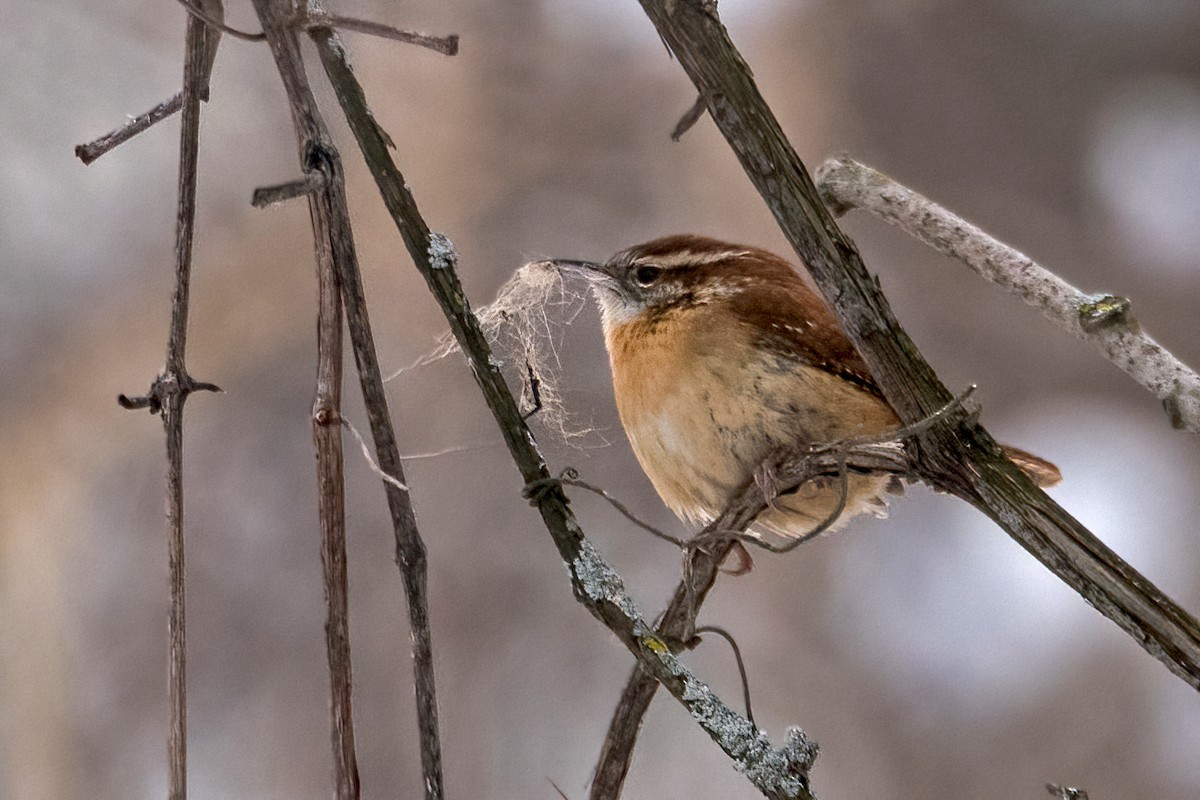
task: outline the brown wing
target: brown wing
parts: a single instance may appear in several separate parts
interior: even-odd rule
[[[735,313],[762,338],[762,344],[837,375],[886,402],[885,398],[834,314],[822,298],[801,279],[789,263],[762,250],[753,254],[755,272],[761,270],[763,280],[756,282],[732,298]],[[1039,486],[1045,488],[1058,484],[1063,476],[1053,463],[1015,447],[1002,446],[1005,454]],[[740,265],[730,264],[732,270]]]
[[[763,346],[836,375],[882,399],[883,395],[861,357],[822,297],[807,285],[788,262],[765,251],[754,249],[751,254],[735,259],[727,266],[731,270],[751,270],[759,279],[732,297],[732,310],[759,338]]]

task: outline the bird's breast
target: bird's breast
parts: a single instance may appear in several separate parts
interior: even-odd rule
[[[618,410],[634,453],[664,502],[678,515],[696,521],[712,520],[767,457],[782,447],[835,441],[850,435],[879,432],[896,423],[889,407],[838,377],[754,345],[748,331],[696,311],[652,320],[633,320],[606,330]]]

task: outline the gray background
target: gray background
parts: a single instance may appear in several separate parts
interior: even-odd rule
[[[115,394],[142,392],[162,362],[171,281],[177,122],[165,123],[85,169],[70,149],[175,92],[180,80],[184,12],[173,3],[11,3],[0,49],[0,190],[0,798],[150,798],[165,794],[165,559],[159,421],[117,408]],[[725,20],[807,164],[844,149],[948,205],[1087,289],[1129,295],[1146,328],[1188,362],[1199,363],[1200,5],[1182,0],[932,0],[724,2]],[[823,745],[815,781],[824,800],[870,797],[1040,798],[1044,781],[1082,784],[1097,798],[1191,798],[1200,794],[1200,699],[972,509],[919,488],[894,503],[890,521],[864,521],[785,557],[760,556],[750,577],[722,580],[704,616],[735,631],[747,656],[759,720],[776,740],[799,723]],[[265,46],[224,40],[204,118],[189,367],[227,392],[194,398],[187,416],[191,783],[196,798],[328,797],[330,789],[322,606],[309,409],[313,392],[315,287],[304,204],[253,211],[251,190],[298,175],[290,119]],[[504,3],[360,1],[337,9],[404,26],[462,34],[462,54],[452,59],[351,33],[346,38],[361,78],[430,223],[456,241],[469,294],[483,304],[522,261],[538,255],[597,258],[652,236],[689,230],[786,251],[781,234],[707,120],[676,145],[666,137],[694,92],[633,1],[513,0]],[[581,797],[630,657],[571,597],[563,568],[530,507],[462,361],[449,358],[389,384],[403,450],[413,453],[467,445],[465,452],[407,464],[431,561],[430,591],[450,797],[520,798]],[[1200,610],[1197,438],[1170,431],[1156,401],[1107,363],[995,288],[870,218],[846,220],[909,331],[952,389],[976,383],[993,434],[1058,462],[1067,478],[1054,497],[1186,607]],[[359,754],[366,797],[416,797],[419,785],[403,600],[379,484],[353,450],[348,456],[352,617]],[[384,365],[399,368],[429,349],[444,327],[354,153],[318,69],[312,70],[345,151],[371,309]],[[656,525],[682,531],[653,495],[618,429],[594,310],[586,309],[561,344],[569,403],[600,431],[578,449],[546,444],[553,466],[573,465]],[[749,798],[757,795],[676,705],[661,699],[652,709],[628,786],[628,798]],[[587,496],[576,506],[593,540],[622,572],[645,610],[659,609],[678,576],[678,556]],[[729,650],[713,642],[687,661],[730,700],[740,696]],[[248,3],[230,3],[230,22],[256,29]],[[362,420],[353,388],[346,404]]]

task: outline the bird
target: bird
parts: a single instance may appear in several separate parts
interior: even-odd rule
[[[831,308],[787,260],[763,249],[690,234],[662,237],[621,251],[603,263],[559,260],[556,265],[586,278],[599,307],[618,415],[636,458],[663,502],[681,519],[704,525],[716,519],[768,458],[781,453],[862,436],[883,435],[902,424]],[[750,531],[778,547],[820,533],[836,531],[861,513],[886,516],[888,495],[900,490],[894,475],[850,474],[844,483],[836,478],[814,480],[774,499],[755,521]],[[1005,452],[1042,487],[1062,479],[1056,466],[1021,449],[1005,447]]]

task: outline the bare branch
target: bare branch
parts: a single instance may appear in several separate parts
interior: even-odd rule
[[[177,0],[181,5],[193,16],[205,22],[209,27],[228,34],[236,38],[246,41],[265,41],[265,35],[261,33],[253,33],[242,31],[227,25],[223,20],[223,11],[218,2],[217,7],[222,13],[218,14],[213,13],[213,9],[207,9],[202,6],[212,5],[211,0],[199,0],[195,2],[191,0]]]
[[[324,173],[317,171],[308,173],[302,178],[279,185],[256,188],[253,193],[251,204],[257,208],[264,208],[293,199],[310,195],[323,189],[326,185]]]
[[[131,398],[121,395],[117,401],[126,409],[148,408],[152,413],[161,413],[166,437],[167,538],[169,590],[168,643],[168,698],[170,717],[167,745],[168,755],[168,791],[170,800],[187,800],[186,629],[185,553],[183,506],[183,409],[189,393],[198,390],[221,391],[213,384],[194,382],[187,373],[185,358],[192,248],[195,221],[200,109],[201,96],[205,93],[213,46],[205,23],[190,17],[187,24],[182,90],[178,105],[183,111],[180,146],[175,253],[175,280],[165,366],[146,396]]]
[[[365,404],[380,468],[403,483],[404,477],[384,389],[363,292],[362,280],[354,248],[340,156],[333,145],[308,83],[291,19],[291,3],[287,0],[253,0],[288,96],[304,170],[324,172],[325,187],[309,199],[317,248],[328,247],[337,276]],[[438,800],[445,796],[427,598],[426,550],[418,531],[409,493],[386,481],[384,486],[392,518],[397,559],[405,588],[409,616],[424,795],[429,800]]]
[[[983,277],[1020,297],[1064,330],[1096,347],[1103,355],[1164,402],[1175,427],[1200,433],[1200,376],[1143,331],[1132,314],[1128,300],[1107,295],[1087,295],[1021,253],[994,238],[976,226],[877,171],[845,156],[826,161],[815,173],[822,195],[838,212],[854,208],[866,209],[940,252],[962,261]]]
[[[320,547],[326,610],[325,634],[330,686],[330,731],[333,762],[334,797],[338,800],[357,800],[361,793],[355,746],[352,695],[352,665],[349,625],[345,512],[344,454],[341,427],[343,376],[343,308],[338,286],[336,257],[329,236],[313,236],[318,283],[317,347],[318,357],[317,381],[311,421],[317,461],[321,539]],[[298,183],[306,184],[306,195],[323,190],[326,185],[323,172],[313,171]],[[317,206],[310,196],[310,205]]]
[[[685,669],[672,652],[671,647],[651,631],[624,590],[622,580],[584,537],[559,483],[551,476],[470,307],[458,279],[455,254],[446,237],[430,232],[376,125],[338,39],[328,28],[310,32],[353,132],[414,262],[440,304],[461,347],[468,357],[477,381],[560,554],[566,564],[576,597],[627,646],[647,671],[679,700],[756,786],[768,797],[811,797],[807,776],[816,747],[795,729],[783,749],[773,750],[765,734],[733,712]]]
[[[459,36],[455,34],[442,37],[400,29],[380,23],[333,14],[320,9],[309,8],[302,19],[305,29],[310,32],[323,28],[356,31],[430,49],[446,55],[453,56],[457,54],[459,45]]]
[[[184,101],[184,93],[180,92],[142,115],[129,119],[124,125],[97,139],[75,147],[75,154],[86,166],[101,156],[180,110]],[[209,92],[209,81],[220,39],[219,29],[223,30],[224,13],[222,0],[192,0],[200,6],[193,5],[187,0],[179,0],[195,18],[199,15],[210,27],[205,35],[206,51],[199,80],[199,99],[207,101]]]
[[[696,124],[708,108],[703,97],[698,97],[692,106],[681,117],[677,123],[671,134],[671,139],[676,142],[681,141],[682,137]]]
[[[753,717],[748,673],[742,656],[740,647],[732,634],[721,626],[699,626],[695,630],[697,638],[688,643],[689,647],[699,643],[699,635],[706,633],[713,633],[720,636],[729,644],[734,655],[742,685],[746,719],[756,725]]]
[[[184,93],[180,92],[141,115],[131,118],[120,127],[90,142],[76,146],[74,151],[76,156],[86,165],[91,163],[106,153],[154,125],[178,112],[182,106]]]
[[[168,467],[167,471],[169,540],[168,544],[171,597],[169,620],[169,702],[171,714],[168,742],[169,793],[171,800],[185,800],[187,793],[185,568],[182,459],[183,439],[183,407],[191,387],[185,364],[186,336],[192,250],[195,216],[201,94],[206,91],[210,60],[209,32],[202,22],[188,18],[183,91],[176,249],[176,284],[172,302],[172,318],[166,358],[165,383],[167,387],[162,416],[167,438]]]

